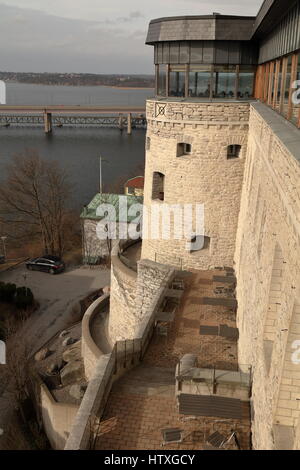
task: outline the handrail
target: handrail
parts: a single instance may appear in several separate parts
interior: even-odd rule
[[[146,352],[154,331],[156,320],[156,314],[159,309],[164,298],[164,294],[168,286],[175,276],[175,270],[170,270],[166,277],[164,285],[157,293],[153,301],[151,309],[151,314],[142,324],[139,333],[136,338],[119,341],[116,342],[111,353],[100,357],[97,364],[94,374],[88,385],[87,389],[72,427],[70,435],[65,446],[65,450],[83,450],[88,448],[91,437],[93,426],[97,418],[101,417],[103,411],[113,383],[118,378],[124,373],[129,370],[135,365],[141,362]]]

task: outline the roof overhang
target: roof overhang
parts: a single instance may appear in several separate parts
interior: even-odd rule
[[[289,9],[298,1],[296,0],[265,0],[262,5],[259,11],[255,21],[253,33],[253,39],[258,39],[267,34],[277,25],[286,14]]]

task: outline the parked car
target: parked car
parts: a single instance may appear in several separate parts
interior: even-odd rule
[[[51,274],[57,274],[63,272],[65,268],[65,263],[58,257],[50,255],[45,255],[45,256],[37,258],[32,259],[26,262],[26,266],[28,270],[35,270],[47,272]]]

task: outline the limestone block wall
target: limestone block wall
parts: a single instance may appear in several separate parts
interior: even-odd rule
[[[84,256],[86,260],[102,258],[109,255],[108,245],[106,240],[100,240],[97,235],[97,225],[99,221],[91,219],[85,219],[83,223],[83,229],[84,233],[83,234]]]
[[[147,137],[148,147],[146,157],[144,200],[145,207],[149,210],[152,204],[157,205],[162,209],[167,204],[204,204],[205,216],[205,235],[210,238],[210,244],[203,250],[191,253],[186,240],[166,240],[160,235],[156,240],[151,236],[145,237],[147,230],[145,223],[143,230],[144,236],[142,252],[142,258],[165,263],[169,263],[177,267],[203,269],[208,269],[217,266],[232,266],[234,254],[245,158],[247,150],[249,111],[249,103],[190,103],[148,100],[147,105]],[[164,175],[164,201],[153,200],[153,175],[156,171]],[[227,149],[229,145],[241,145],[241,152],[239,158],[227,159]],[[191,144],[191,154],[178,156],[177,145],[181,143]],[[174,235],[173,225],[177,223],[171,219],[171,236]]]
[[[235,254],[237,281],[238,317],[238,326],[240,331],[239,350],[239,363],[253,365],[253,444],[256,449],[275,449],[274,426],[283,425],[282,431],[291,431],[295,437],[290,448],[298,446],[296,432],[299,427],[300,397],[300,362],[292,363],[294,341],[300,338],[299,317],[300,277],[300,165],[288,144],[284,145],[280,136],[297,141],[297,135],[282,118],[271,111],[264,111],[264,105],[259,103],[251,105],[248,146]]]
[[[138,273],[135,272],[123,264],[117,255],[117,248],[115,247],[113,251],[111,271],[110,313],[109,314],[109,336],[112,344],[117,341],[137,337],[142,327],[144,327],[144,322],[148,321],[149,311],[153,312],[152,304],[158,293],[163,290],[168,279],[171,271],[170,267],[162,265],[146,260],[138,261]]]
[[[45,431],[53,450],[63,450],[69,435],[74,420],[79,409],[79,406],[70,404],[56,402],[49,391],[46,386],[42,384],[41,387],[41,393],[40,398],[43,423]]]
[[[109,308],[109,294],[105,294],[93,302],[86,311],[82,320],[82,329],[81,350],[81,354],[83,361],[84,365],[85,375],[88,380],[91,380],[95,370],[95,368],[100,357],[103,353],[95,343],[91,333],[91,327],[94,317],[102,311]]]
[[[134,330],[136,321],[135,316],[135,301],[136,295],[137,273],[122,263],[119,257],[119,246],[117,242],[112,250],[111,263],[111,280],[110,303],[109,323],[108,327],[110,340],[112,344],[117,341],[122,339],[131,338]]]

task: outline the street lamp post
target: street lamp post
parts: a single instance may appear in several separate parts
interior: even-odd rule
[[[100,156],[100,194],[102,194],[102,156]]]
[[[103,191],[102,176],[102,162],[107,163],[107,160],[103,159],[103,158],[100,154],[100,176],[99,174],[100,178],[100,193],[101,195]]]

